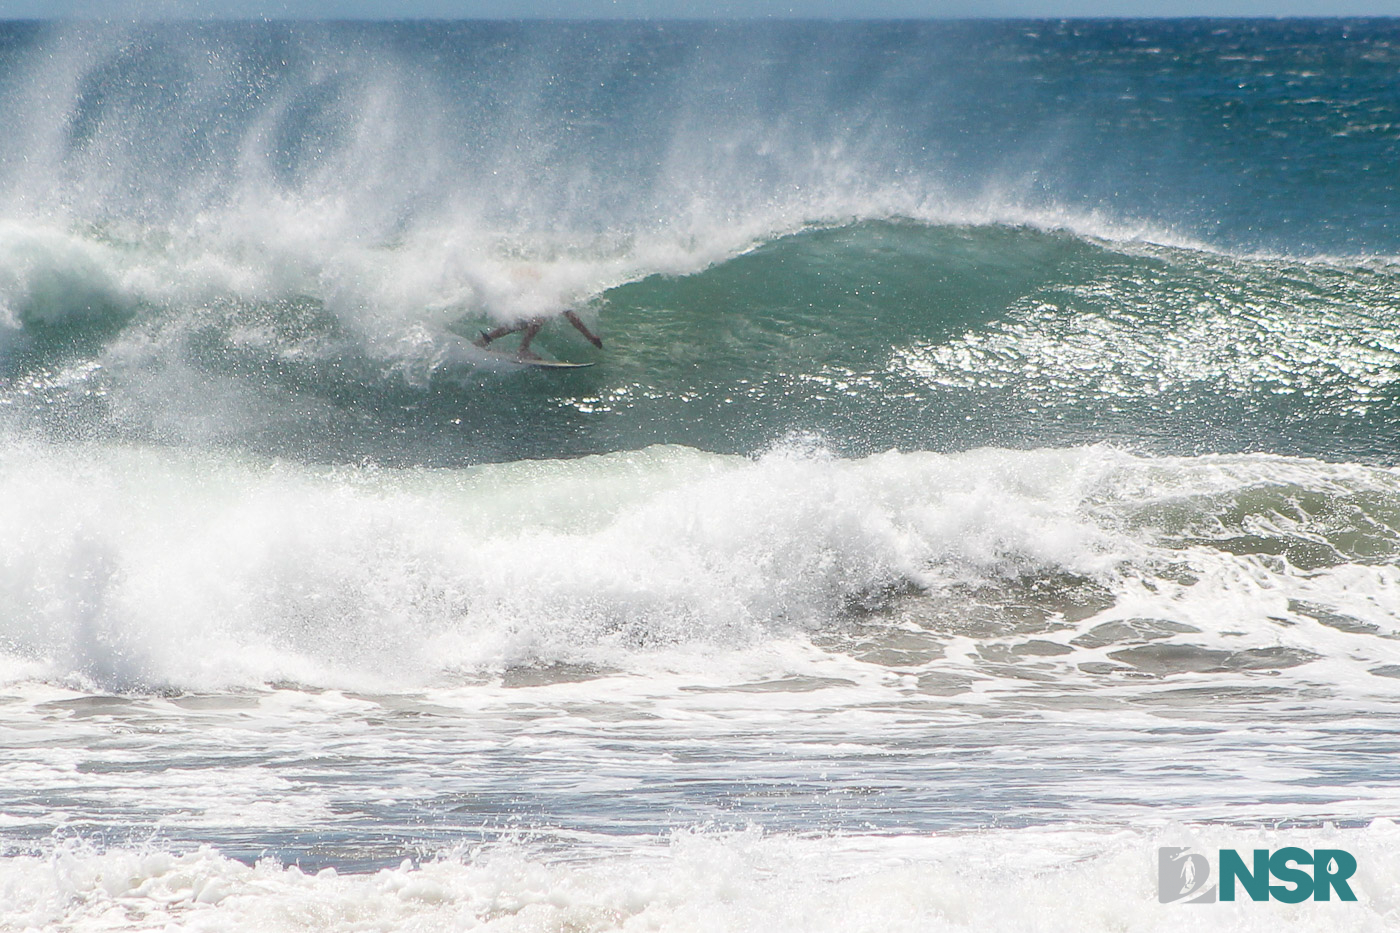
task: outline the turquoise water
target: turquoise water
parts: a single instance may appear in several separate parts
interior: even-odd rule
[[[0,926],[43,928],[728,929],[1171,929],[1181,920],[1156,900],[1154,847],[1336,846],[1358,854],[1360,903],[1200,915],[1206,928],[1384,929],[1394,922],[1400,607],[1399,24],[1386,20],[840,24],[6,24],[0,36],[0,823]],[[478,330],[575,308],[606,341],[600,352],[551,319],[533,346],[548,357],[597,364],[569,372],[525,369],[470,345]]]

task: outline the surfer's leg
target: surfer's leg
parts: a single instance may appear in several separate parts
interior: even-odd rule
[[[475,345],[484,348],[491,342],[503,336],[517,332],[529,326],[529,322],[501,326],[489,331],[482,331],[479,337],[473,341]]]
[[[538,355],[529,350],[530,343],[543,325],[543,319],[535,318],[526,323],[523,327],[523,335],[517,355],[523,359],[539,359]]]
[[[597,348],[602,349],[603,345],[602,340],[591,332],[573,310],[565,310],[563,315],[585,338]]]

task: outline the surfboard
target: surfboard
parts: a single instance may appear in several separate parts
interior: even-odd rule
[[[563,369],[584,368],[594,366],[596,362],[577,362],[523,359],[518,357],[505,357],[523,366],[551,369]]]
[[[584,368],[594,366],[596,362],[573,362],[523,358],[513,353],[498,351],[488,348],[479,348],[489,355],[518,365],[537,368],[552,369],[565,369]]]

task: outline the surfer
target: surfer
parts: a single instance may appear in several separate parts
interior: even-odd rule
[[[513,325],[504,325],[489,331],[482,331],[480,337],[473,342],[476,346],[485,348],[494,340],[512,333],[521,332],[522,338],[517,353],[518,358],[529,360],[539,360],[538,355],[529,350],[529,345],[545,322],[545,317],[534,317]],[[602,349],[603,345],[602,339],[592,333],[573,310],[564,310],[561,315],[572,325],[592,344],[598,349]]]

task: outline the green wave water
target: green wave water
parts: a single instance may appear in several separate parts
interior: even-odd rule
[[[585,312],[607,336],[607,350],[597,354],[561,323],[545,328],[537,346],[557,356],[597,362],[590,370],[566,374],[503,368],[465,345],[483,320],[444,309],[356,322],[315,294],[288,294],[261,301],[227,295],[195,307],[114,291],[68,267],[36,279],[16,312],[21,335],[11,341],[9,406],[42,423],[86,424],[99,435],[153,439],[206,438],[313,459],[371,459],[449,465],[526,456],[569,456],[674,442],[720,452],[753,452],[794,433],[818,436],[835,450],[862,454],[889,448],[947,450],[988,445],[1023,447],[1110,442],[1153,453],[1261,451],[1383,463],[1395,457],[1400,350],[1392,323],[1400,268],[1386,262],[1229,256],[1198,249],[1112,242],[1030,227],[936,224],[894,219],[808,229],[777,238],[695,273],[649,275],[596,295]],[[198,384],[209,394],[198,413],[159,403]]]

